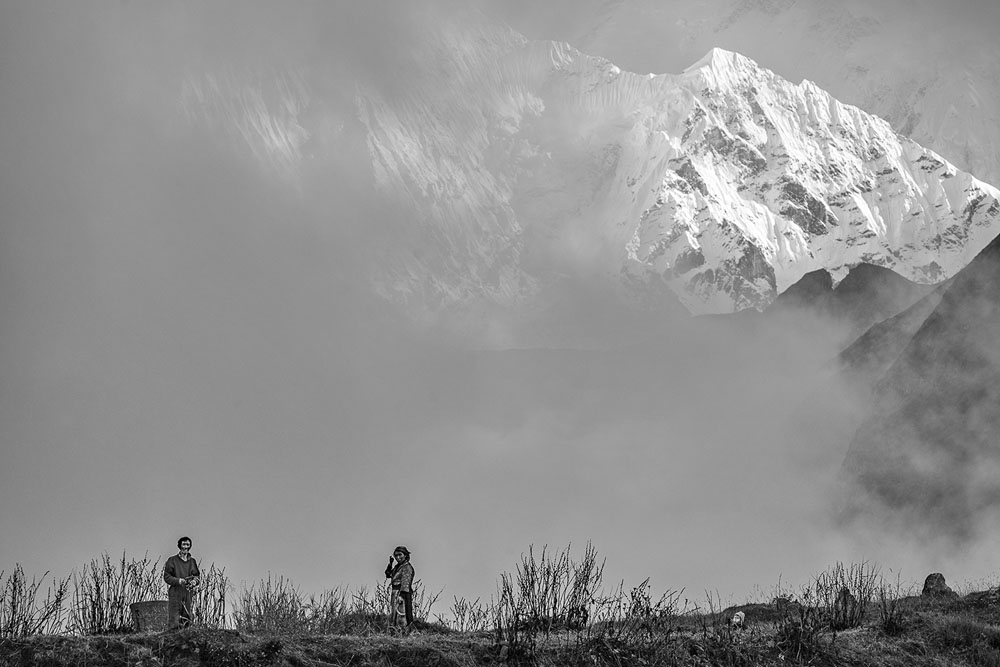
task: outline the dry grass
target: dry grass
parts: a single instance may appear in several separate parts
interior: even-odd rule
[[[46,573],[39,579],[34,578],[28,583],[22,567],[18,563],[9,575],[0,571],[0,633],[0,637],[22,637],[40,634],[52,634],[62,630],[64,611],[63,606],[69,587],[69,579],[53,579],[43,598],[40,594],[44,579],[50,574]]]
[[[296,636],[341,634],[370,635],[390,631],[390,601],[387,589],[383,585],[370,589],[363,587],[352,593],[346,586],[325,591],[319,594],[304,595],[290,580],[282,576],[269,575],[266,580],[261,580],[242,590],[233,613],[233,624],[238,631],[246,633]],[[417,580],[414,584],[414,615],[416,627],[427,628],[431,626],[427,621],[439,594],[429,594],[421,581]]]
[[[38,581],[27,584],[19,567],[4,601],[8,608],[30,610],[18,614],[36,620],[0,637],[0,665],[28,665],[113,667],[206,665],[252,667],[269,665],[385,667],[389,665],[450,665],[465,667],[499,664],[553,666],[612,665],[616,667],[796,665],[834,665],[884,667],[959,665],[1000,667],[1000,591],[973,592],[958,598],[933,599],[910,595],[900,579],[887,583],[873,564],[837,564],[819,574],[795,594],[783,588],[769,600],[724,608],[715,594],[700,608],[683,598],[683,591],[652,592],[648,579],[634,587],[602,585],[603,563],[589,544],[579,559],[564,551],[528,550],[512,572],[499,576],[497,598],[486,603],[455,599],[446,619],[428,622],[436,598],[419,586],[417,631],[406,634],[388,627],[388,595],[384,586],[356,590],[339,588],[316,595],[302,595],[288,578],[271,576],[246,588],[236,597],[230,618],[236,629],[225,629],[225,574],[216,570],[217,585],[204,595],[201,627],[161,633],[72,636],[53,632],[58,615],[50,601],[24,605],[23,600],[41,598]],[[104,558],[84,570],[90,583],[84,592],[103,591],[117,610],[131,586],[139,588],[147,571],[155,571],[147,559],[129,562],[124,557],[116,563]],[[734,628],[728,624],[735,610],[745,613],[746,627]],[[107,613],[108,626],[124,627],[124,621]]]

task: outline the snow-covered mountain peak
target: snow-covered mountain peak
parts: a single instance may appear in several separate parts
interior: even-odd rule
[[[762,71],[756,62],[738,53],[717,47],[714,47],[707,52],[705,56],[683,70],[684,75],[700,74],[710,81],[719,85],[730,84],[753,79]]]
[[[518,309],[538,304],[557,284],[582,279],[612,285],[623,297],[652,309],[679,298],[692,313],[713,313],[763,307],[807,272],[822,268],[838,279],[860,262],[882,266],[918,282],[937,282],[955,273],[998,232],[999,193],[894,131],[884,120],[839,102],[810,81],[793,84],[738,53],[715,48],[681,74],[637,75],[561,42],[529,41],[510,31],[482,30],[471,36],[450,32],[431,42],[405,85],[389,94],[361,80],[352,101],[356,130],[363,135],[377,188],[406,211],[408,232],[378,251],[376,289],[385,297],[419,313],[448,312],[481,302]],[[281,124],[314,136],[310,121],[324,116],[321,72],[300,78],[295,99],[312,107]],[[212,86],[202,86],[198,101],[238,118],[232,107],[211,100]],[[249,130],[272,128],[257,103]],[[300,106],[275,105],[280,114]]]
[[[882,265],[918,282],[936,282],[962,267],[996,230],[996,190],[958,171],[938,156],[897,135],[885,121],[838,101],[810,81],[792,84],[741,55],[715,48],[678,78],[677,84],[690,96],[691,110],[682,121],[681,145],[655,204],[644,212],[632,244],[627,271],[653,269],[662,276],[688,276],[679,297],[693,312],[717,312],[748,307],[759,308],[808,271],[824,267],[837,280],[860,262]],[[970,198],[991,202],[977,219],[978,205],[969,210]]]

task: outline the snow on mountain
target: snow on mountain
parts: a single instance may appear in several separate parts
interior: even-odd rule
[[[516,309],[532,306],[559,281],[596,280],[649,307],[679,298],[692,313],[715,313],[763,307],[804,274],[823,267],[839,280],[859,262],[883,266],[917,282],[938,282],[956,273],[999,231],[1000,193],[894,131],[887,122],[836,100],[808,80],[796,86],[738,54],[717,49],[679,75],[636,75],[559,42],[529,41],[513,31],[489,27],[460,31],[441,26],[435,39],[427,40],[392,93],[359,80],[347,111],[341,99],[324,99],[321,71],[271,77],[268,82],[204,78],[190,81],[183,101],[190,117],[225,124],[267,164],[293,181],[308,160],[362,134],[377,190],[406,213],[401,234],[378,247],[376,291],[414,312],[439,313],[483,302]]]
[[[655,203],[645,211],[637,228],[629,258],[644,269],[680,278],[682,299],[696,313],[765,306],[774,296],[810,270],[824,267],[838,280],[855,264],[866,263],[887,267],[917,282],[934,282],[954,273],[990,240],[999,209],[996,190],[958,171],[938,156],[893,132],[885,122],[837,101],[808,81],[794,86],[743,57],[716,49],[680,77],[677,84],[690,95],[691,109],[685,116],[676,155],[671,158]]]

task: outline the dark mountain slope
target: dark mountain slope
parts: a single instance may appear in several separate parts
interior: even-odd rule
[[[952,282],[947,281],[906,309],[898,314],[874,325],[859,337],[838,356],[836,364],[840,372],[854,384],[862,383],[868,387],[882,377],[897,359],[919,329],[940,303],[944,293]]]
[[[847,327],[844,336],[850,341],[873,325],[896,315],[933,290],[933,286],[919,284],[909,280],[889,269],[868,264],[860,264],[852,269],[846,277],[835,287],[829,273],[822,269],[807,274],[775,299],[765,314],[772,317],[782,314],[805,311]]]
[[[969,537],[975,530],[976,518],[1000,503],[1000,423],[1000,289],[1000,237],[989,244],[948,286],[936,308],[925,320],[875,387],[873,405],[853,438],[843,467],[858,494],[853,494],[847,517],[885,508],[919,520],[925,526],[958,537]],[[871,344],[869,353],[877,357],[879,345]],[[883,352],[892,346],[882,341]]]
[[[782,424],[781,437],[802,443],[802,455],[836,464],[840,462],[860,424],[868,416],[875,383],[882,378],[923,323],[939,303],[948,284],[942,284],[904,311],[874,325],[826,365],[787,421]]]

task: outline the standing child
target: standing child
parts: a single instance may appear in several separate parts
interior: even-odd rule
[[[397,546],[394,551],[385,570],[385,575],[390,581],[391,626],[396,627],[398,620],[400,603],[404,607],[407,631],[412,628],[413,620],[413,584],[415,572],[413,567],[410,563],[410,553],[405,546]]]

